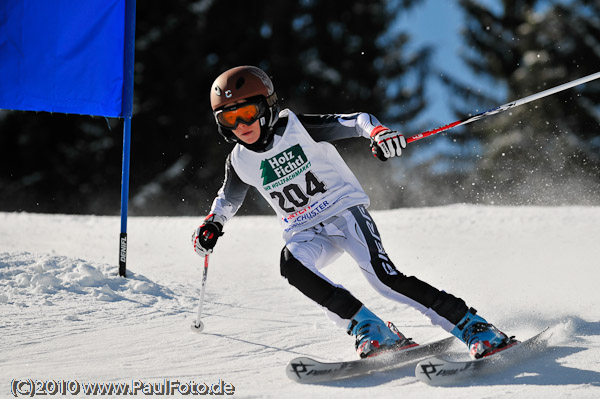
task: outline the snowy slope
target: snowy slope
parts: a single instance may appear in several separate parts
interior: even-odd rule
[[[382,398],[470,398],[493,397],[520,398],[600,398],[600,207],[491,207],[459,205],[445,207],[372,212],[391,256],[399,269],[459,296],[502,329],[523,339],[549,324],[555,331],[550,351],[493,376],[451,387],[429,387],[415,381],[411,368],[333,383],[305,386],[288,381],[283,368],[292,357],[303,355],[326,359],[354,359],[353,340],[325,317],[324,313],[279,277],[279,254],[282,244],[275,217],[236,217],[230,222],[211,259],[203,317],[206,330],[200,335],[189,330],[196,313],[203,261],[191,251],[190,234],[201,218],[129,218],[129,279],[116,277],[118,218],[104,217],[0,213],[0,397],[10,397],[12,379],[76,380],[82,382],[162,382],[166,380],[212,384],[221,380],[235,387],[234,397],[309,398],[365,397]],[[343,284],[385,319],[393,320],[403,333],[421,342],[448,336],[416,311],[381,298],[371,289],[349,257],[344,256],[324,272],[334,280]],[[465,351],[458,343],[453,350]]]

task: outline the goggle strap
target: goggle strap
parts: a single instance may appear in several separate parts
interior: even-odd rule
[[[266,100],[268,106],[270,107],[274,105],[277,101],[277,96],[275,92],[273,92],[273,94],[267,97]]]

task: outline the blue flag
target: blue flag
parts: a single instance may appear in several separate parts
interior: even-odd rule
[[[123,117],[127,106],[123,98],[124,92],[125,0],[1,0],[0,5],[0,109],[42,111],[116,117]]]

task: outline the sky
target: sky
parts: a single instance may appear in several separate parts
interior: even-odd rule
[[[433,68],[452,76],[457,77],[463,81],[468,81],[473,86],[485,90],[487,84],[473,74],[460,58],[461,44],[460,32],[463,24],[463,15],[460,6],[454,1],[425,0],[410,11],[399,16],[395,23],[399,29],[406,30],[411,34],[414,48],[426,45],[434,46],[434,53],[432,57]],[[436,124],[432,128],[447,124],[457,120],[451,109],[452,96],[442,84],[439,79],[430,79],[428,83],[427,94],[429,105],[416,121],[432,121]]]

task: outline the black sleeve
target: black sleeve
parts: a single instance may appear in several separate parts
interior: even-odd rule
[[[299,120],[314,140],[332,142],[338,140],[349,138],[363,137],[368,138],[369,134],[373,127],[380,124],[378,120],[372,115],[365,113],[355,113],[351,114],[301,114],[297,116]]]
[[[231,155],[230,153],[226,160],[225,169],[225,178],[222,186],[213,202],[210,213],[218,214],[223,216],[228,220],[232,218],[242,205],[250,186],[241,180],[233,167],[231,160]]]

